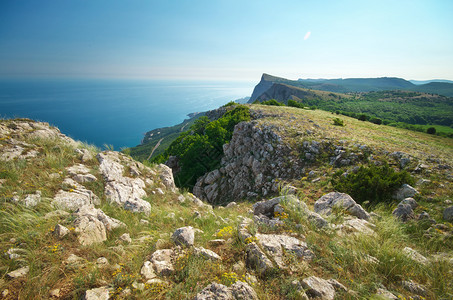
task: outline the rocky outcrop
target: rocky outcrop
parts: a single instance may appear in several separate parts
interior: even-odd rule
[[[256,122],[243,122],[236,125],[232,138],[229,144],[224,145],[224,156],[221,161],[221,168],[208,173],[198,179],[193,191],[196,196],[215,204],[225,203],[244,198],[254,198],[259,195],[266,195],[277,192],[279,187],[277,178],[284,179],[295,178],[301,175],[302,166],[299,158],[291,155],[292,149],[282,141],[277,129],[271,126],[260,125]]]
[[[63,182],[63,185],[69,188],[68,190],[59,190],[55,196],[52,204],[58,209],[68,210],[73,211],[85,205],[100,205],[100,200],[94,193],[70,178],[66,178]]]
[[[101,173],[106,181],[105,193],[108,199],[111,203],[115,203],[128,210],[135,212],[142,212],[149,214],[151,210],[151,204],[141,198],[147,197],[145,190],[145,184],[144,180],[138,177],[128,177],[124,176],[125,168],[122,164],[127,164],[131,174],[137,176],[141,174],[140,169],[146,168],[143,165],[117,152],[108,151],[106,152],[99,153],[97,157],[100,163],[99,169]]]

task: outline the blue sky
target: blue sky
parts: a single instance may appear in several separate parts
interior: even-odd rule
[[[325,1],[281,0],[277,1],[219,0],[173,0],[169,1],[71,0],[0,0],[0,77],[148,78],[258,80],[263,72],[294,79],[301,78],[378,77],[393,76],[420,80],[438,78],[453,80],[453,1],[428,0],[424,1]]]

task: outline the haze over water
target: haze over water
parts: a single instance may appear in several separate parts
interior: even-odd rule
[[[189,113],[198,112],[214,109],[230,101],[250,95],[252,91],[254,83],[250,82],[165,81],[149,80],[0,80],[0,117],[7,118],[21,117],[44,121],[56,126],[64,133],[76,139],[101,147],[105,144],[114,146],[115,150],[139,144],[145,132],[159,127],[172,126],[186,119]]]

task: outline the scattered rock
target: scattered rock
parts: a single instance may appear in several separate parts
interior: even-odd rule
[[[70,189],[69,191],[61,190],[57,192],[52,203],[56,208],[64,210],[68,210],[73,211],[84,205],[100,205],[100,200],[93,192],[82,187],[77,184],[78,187],[74,189]]]
[[[314,212],[325,215],[330,215],[332,212],[332,208],[336,206],[340,206],[346,210],[352,215],[362,219],[369,220],[370,216],[367,212],[348,195],[343,193],[336,192],[332,192],[323,196],[315,202],[314,207]]]
[[[57,224],[54,228],[54,229],[53,233],[56,238],[61,239],[65,236],[70,233],[70,230],[64,226],[60,224]]]
[[[363,219],[351,218],[349,218],[339,226],[340,230],[344,233],[355,232],[367,235],[371,235],[375,234],[374,230],[372,229],[376,226]]]
[[[10,278],[17,278],[25,276],[29,271],[29,266],[25,266],[25,267],[20,268],[6,274]]]
[[[195,233],[193,227],[189,226],[187,227],[183,227],[179,228],[173,233],[172,238],[172,239],[176,245],[180,245],[184,246],[189,247],[194,245],[194,237]]]
[[[418,192],[416,189],[411,186],[407,184],[403,184],[395,193],[393,196],[394,198],[398,200],[402,200],[406,198],[410,198],[415,196]]]
[[[85,205],[78,209],[74,214],[76,218],[74,221],[75,232],[78,234],[78,241],[83,245],[90,245],[94,243],[99,243],[107,240],[107,234],[106,232],[119,227],[125,226],[125,224],[115,219],[108,217],[101,209],[96,209],[92,206]]]
[[[60,289],[57,288],[57,289],[50,290],[49,292],[49,296],[52,297],[59,298],[60,296]]]
[[[258,300],[258,297],[256,293],[250,285],[241,281],[237,281],[229,287],[221,284],[216,283],[212,283],[206,287],[193,298],[193,300],[212,300],[216,299],[221,300]]]
[[[220,256],[213,251],[202,247],[195,247],[194,249],[194,253],[195,255],[203,257],[205,259],[211,260],[214,261],[218,261],[222,259]]]
[[[167,189],[174,192],[175,190],[176,192],[176,187],[174,181],[172,169],[167,166],[163,164],[159,164],[157,167],[158,171],[159,171],[159,175],[162,182]]]
[[[419,253],[415,250],[409,247],[406,247],[402,250],[405,255],[413,260],[418,262],[424,265],[427,265],[429,261],[428,260],[428,259]]]
[[[66,260],[63,262],[67,265],[71,267],[77,267],[84,264],[85,262],[85,260],[81,257],[78,256],[74,254],[70,254]]]
[[[259,275],[265,276],[269,272],[274,269],[273,263],[259,247],[256,243],[253,242],[246,245],[246,263],[247,267],[255,270]]]
[[[162,249],[160,250],[156,250],[152,255],[150,260],[152,264],[154,269],[157,273],[158,274],[162,276],[170,276],[174,271],[174,267],[172,263],[172,258],[175,254],[174,250],[170,249]]]
[[[131,237],[130,237],[129,233],[126,233],[122,234],[119,238],[118,237],[119,241],[126,243],[131,243],[132,241]]]
[[[108,259],[104,257],[100,257],[96,260],[96,264],[99,266],[105,266],[109,264]]]
[[[406,198],[404,199],[399,203],[404,204],[409,204],[413,210],[414,209],[418,206],[418,205],[416,201],[412,198]]]
[[[279,268],[286,268],[286,264],[284,261],[284,252],[291,252],[299,258],[310,261],[314,258],[314,254],[308,248],[306,243],[294,237],[284,235],[270,234],[255,234],[258,241],[263,247],[263,248],[269,255],[275,261]]]
[[[427,291],[426,287],[411,280],[412,281],[402,281],[401,284],[403,288],[410,292],[418,295],[425,296],[427,295]]]
[[[453,206],[452,206],[445,208],[443,212],[443,219],[446,221],[452,222],[453,220]]]
[[[230,289],[226,286],[221,284],[216,283],[212,283],[206,287],[193,298],[193,300],[212,300],[216,299],[221,300],[233,300],[233,296]]]
[[[210,244],[213,246],[218,246],[223,245],[227,242],[226,241],[225,239],[213,239],[215,240],[210,240],[209,243]]]
[[[152,263],[149,261],[145,261],[141,269],[140,274],[146,279],[144,280],[149,280],[157,277],[157,276],[154,271]]]
[[[29,194],[24,198],[23,203],[26,207],[34,207],[40,203],[41,199],[41,191],[37,190],[35,194]]]
[[[227,204],[226,207],[226,208],[230,208],[238,206],[237,205],[237,203],[235,202],[231,202]]]
[[[109,288],[105,286],[106,287],[94,288],[96,289],[87,290],[85,294],[85,300],[106,300],[110,299],[109,292]]]
[[[415,217],[414,213],[410,204],[407,204],[399,203],[397,207],[392,213],[394,216],[404,222],[406,222],[406,221],[414,218]]]
[[[252,287],[248,284],[244,282],[240,281],[236,281],[229,289],[231,290],[233,297],[233,299],[244,300],[257,300],[259,299],[256,293]]]
[[[387,290],[383,288],[378,288],[376,292],[376,296],[377,295],[384,298],[385,299],[393,300],[397,300],[399,298]]]
[[[333,286],[326,280],[313,276],[312,276],[302,280],[302,285],[306,290],[306,294],[311,298],[326,300],[333,300],[335,296],[335,290]]]

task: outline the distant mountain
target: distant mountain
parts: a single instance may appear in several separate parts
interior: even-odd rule
[[[421,85],[430,83],[435,82],[452,83],[453,83],[453,81],[449,80],[441,79],[433,79],[431,80],[423,80],[425,81],[419,80],[408,80],[412,83],[416,85]]]
[[[259,83],[255,88],[249,101],[249,104],[253,102],[261,95],[269,89],[275,83],[285,84],[290,86],[309,89],[341,93],[379,91],[402,90],[422,92],[446,96],[453,97],[453,83],[448,81],[442,82],[431,82],[423,84],[416,84],[401,78],[392,77],[370,78],[358,78],[336,79],[305,79],[291,80],[274,76],[264,73]]]

